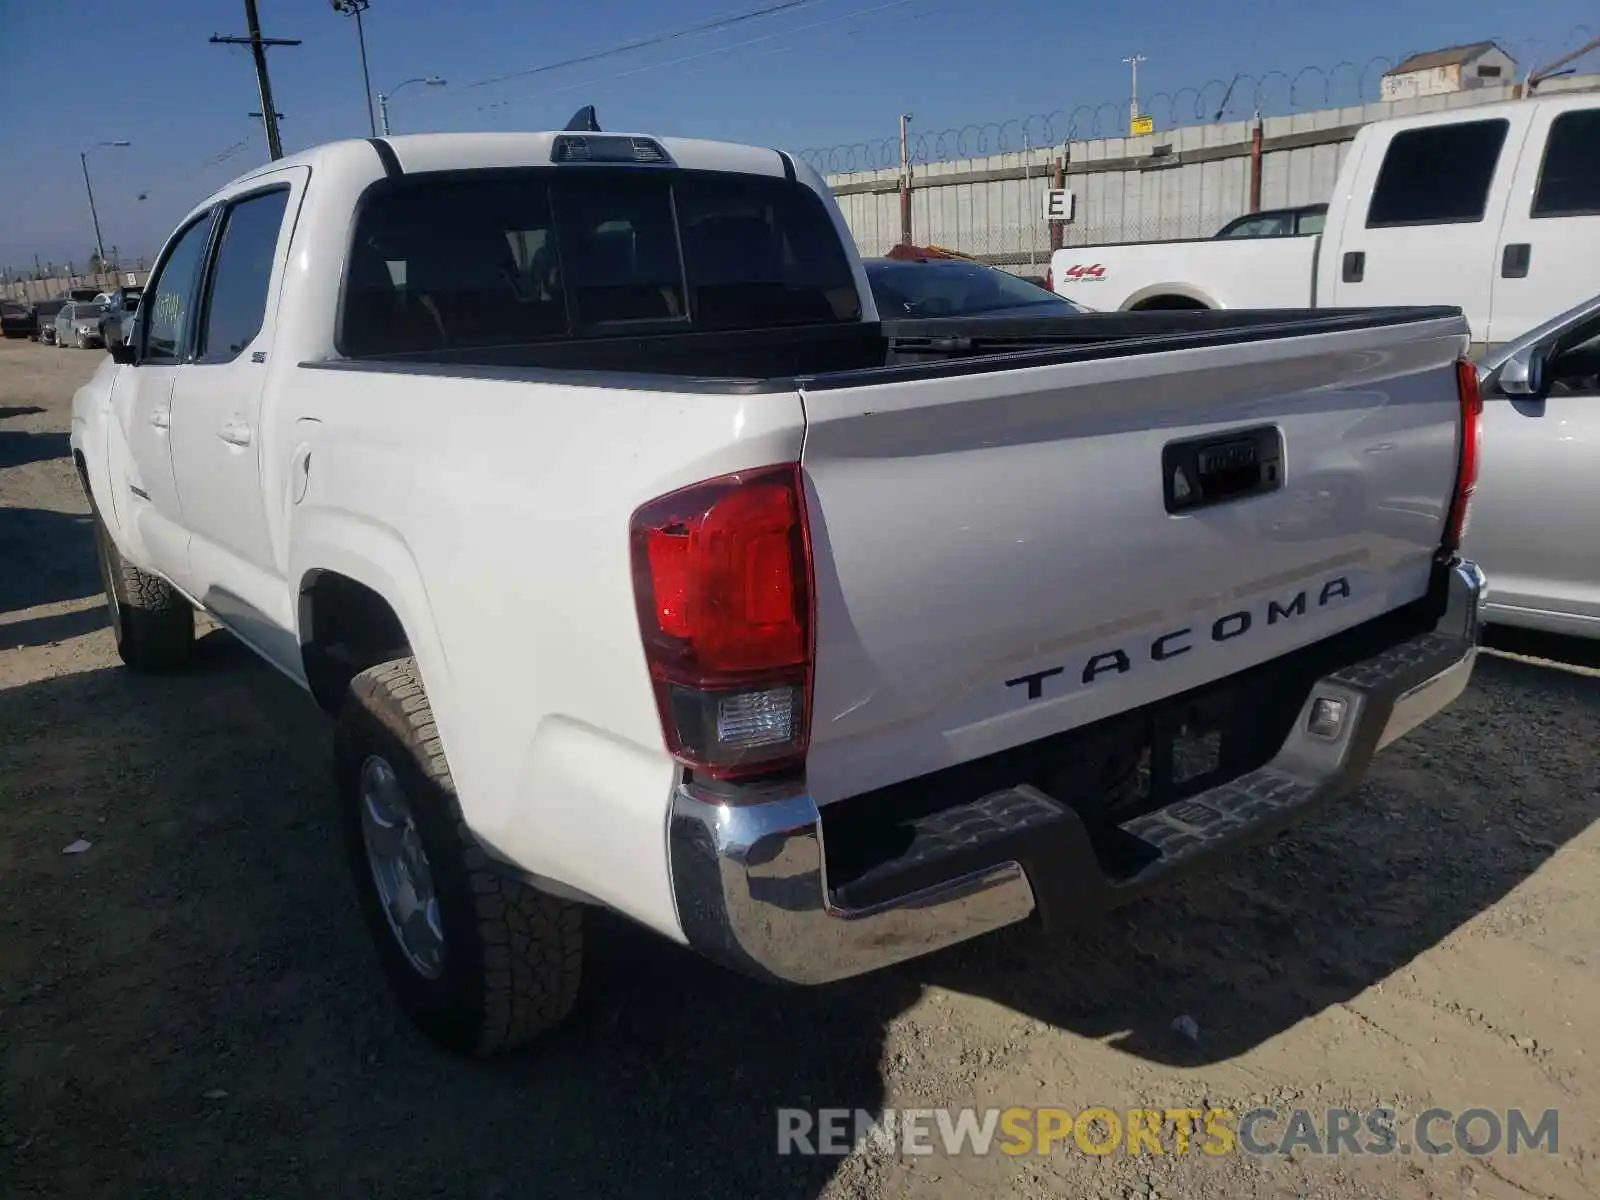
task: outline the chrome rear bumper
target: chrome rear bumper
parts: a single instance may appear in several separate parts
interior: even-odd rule
[[[1269,763],[1228,783],[1123,823],[1122,830],[1151,850],[1150,861],[1129,875],[1107,874],[1073,810],[1024,784],[954,809],[935,835],[964,868],[930,880],[924,861],[901,874],[916,886],[854,907],[829,886],[821,813],[804,789],[741,790],[734,803],[688,782],[674,793],[669,830],[672,879],[680,922],[692,948],[757,978],[816,985],[917,957],[1026,919],[1036,911],[1062,921],[1116,906],[1234,846],[1272,834],[1359,782],[1375,752],[1413,729],[1457,698],[1467,685],[1476,656],[1484,578],[1474,563],[1457,560],[1447,568],[1447,609],[1433,630],[1322,677],[1312,688],[1290,735]],[[1307,726],[1317,700],[1343,701],[1345,720],[1335,736],[1311,733]]]

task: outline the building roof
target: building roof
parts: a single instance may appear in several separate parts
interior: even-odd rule
[[[1388,76],[1455,65],[1462,65],[1497,47],[1491,40],[1444,48],[1412,55],[1384,73]]]

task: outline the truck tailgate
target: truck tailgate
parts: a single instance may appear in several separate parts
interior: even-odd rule
[[[816,577],[816,656],[808,787],[822,804],[1058,733],[1191,689],[1344,630],[1424,595],[1454,485],[1459,402],[1454,364],[1466,344],[1460,318],[1433,318],[1284,338],[1245,333],[1233,344],[1161,352],[1126,350],[1099,358],[998,370],[970,361],[958,375],[892,370],[810,381],[803,389],[807,426],[803,458]],[[1210,489],[1231,497],[1187,509]],[[1261,490],[1237,495],[1255,471]]]

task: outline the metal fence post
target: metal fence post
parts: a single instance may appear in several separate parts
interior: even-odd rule
[[[900,118],[900,156],[901,164],[900,187],[900,239],[902,244],[911,245],[913,241],[911,206],[911,171],[908,136],[908,127],[912,118],[912,114],[903,114]]]

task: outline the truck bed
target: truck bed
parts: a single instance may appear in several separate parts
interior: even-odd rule
[[[874,382],[1067,363],[1427,322],[1459,314],[1458,308],[1433,307],[1320,310],[1295,309],[1112,312],[1038,318],[934,318],[740,332],[582,339],[375,357],[343,357],[302,363],[309,368],[387,372],[659,390],[752,393],[851,386],[855,382]]]

